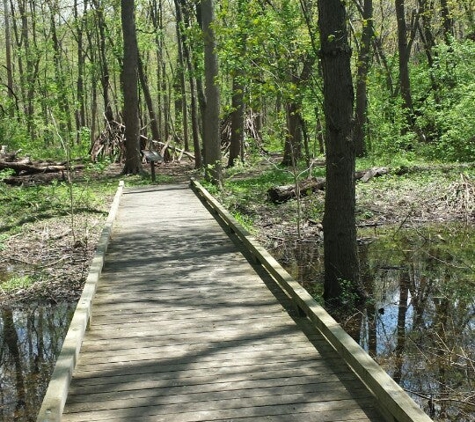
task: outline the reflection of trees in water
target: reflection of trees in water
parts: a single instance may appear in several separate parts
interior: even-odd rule
[[[24,309],[15,309],[5,308],[1,310],[0,331],[0,420],[8,420],[35,421],[38,410],[47,387],[52,369],[68,327],[73,308],[72,304],[56,306],[37,306]]]
[[[416,396],[435,420],[452,421],[473,421],[475,402],[473,387],[475,352],[473,331],[474,315],[473,290],[467,290],[474,271],[464,266],[455,258],[456,252],[448,253],[446,247],[438,248],[431,241],[421,245],[407,238],[402,240],[397,249],[392,248],[390,261],[372,256],[373,261],[375,288],[385,285],[385,290],[375,293],[377,305],[383,311],[378,316],[376,325],[379,332],[378,359],[395,380]],[[398,256],[401,264],[388,266],[387,262],[397,263]]]
[[[474,422],[475,406],[475,320],[473,251],[475,247],[475,236],[463,228],[449,227],[446,233],[440,227],[435,230],[420,227],[416,230],[400,229],[376,234],[377,240],[370,243],[362,243],[359,247],[360,266],[362,282],[370,299],[361,310],[345,320],[339,319],[344,327],[383,367],[398,382],[417,400],[436,421]],[[286,269],[302,284],[314,292],[318,290],[312,282],[321,280],[321,264],[322,250],[314,243],[280,244],[273,252]]]

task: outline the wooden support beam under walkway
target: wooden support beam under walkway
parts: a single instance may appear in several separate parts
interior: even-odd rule
[[[120,203],[118,193],[94,262],[37,420],[41,422],[58,421],[161,421],[174,422],[197,421],[431,421],[411,399],[354,343],[342,331],[313,300],[293,286],[289,277],[237,224],[198,184],[194,183],[198,196],[186,185],[156,186],[124,190]],[[211,205],[211,210],[221,218],[215,219],[199,198]],[[252,248],[256,263],[249,259],[248,248]],[[295,311],[294,302],[307,316]],[[327,321],[330,327],[322,327],[322,321]]]

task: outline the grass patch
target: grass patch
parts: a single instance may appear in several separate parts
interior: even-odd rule
[[[31,287],[35,282],[34,278],[28,275],[14,275],[5,281],[1,283],[1,289],[6,293],[8,293],[20,290],[25,290]]]

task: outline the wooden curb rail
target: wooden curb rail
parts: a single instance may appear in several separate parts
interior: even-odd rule
[[[336,321],[315,301],[313,297],[290,276],[280,265],[231,215],[200,183],[192,179],[191,186],[195,192],[214,212],[227,227],[229,231],[235,234],[254,257],[266,270],[293,301],[300,310],[304,312],[320,332],[374,395],[387,421],[392,422],[428,422],[433,421],[386,372],[372,359],[352,337],[348,335]]]
[[[67,397],[69,387],[73,372],[76,365],[82,342],[91,317],[92,302],[103,267],[108,246],[125,182],[121,181],[117,190],[107,219],[98,242],[95,254],[91,264],[82,294],[79,300],[57,361],[37,418],[37,422],[60,422]]]

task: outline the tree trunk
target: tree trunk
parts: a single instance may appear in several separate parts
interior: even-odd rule
[[[355,184],[354,180],[355,162],[355,154],[352,136],[353,103],[354,97],[351,70],[351,50],[348,44],[348,36],[346,27],[347,19],[344,3],[339,0],[319,0],[319,24],[321,39],[321,58],[323,78],[324,107],[326,123],[326,170],[327,180],[323,223],[324,233],[324,264],[325,268],[324,297],[326,304],[332,307],[342,305],[341,297],[344,288],[350,288],[351,292],[359,294],[360,288],[359,264],[357,254],[355,208]]]
[[[219,70],[217,53],[216,52],[216,37],[212,26],[215,20],[214,5],[214,0],[201,0],[202,23],[204,42],[205,89],[205,96],[206,100],[203,126],[204,130],[204,154],[205,176],[207,180],[219,186],[221,185],[222,181],[220,129],[220,94],[219,87],[216,80]]]
[[[303,119],[301,112],[302,108],[302,99],[299,95],[295,95],[295,97],[287,102],[285,107],[286,111],[286,115],[287,131],[285,139],[284,151],[282,165],[287,166],[294,166],[302,157],[302,149],[303,129],[302,125]],[[297,74],[298,69],[293,69],[291,72],[290,81],[300,89],[309,79],[311,76],[315,57],[308,55],[304,60],[303,67],[301,73]]]
[[[452,37],[454,36],[454,21],[450,12],[448,0],[441,0],[441,13],[443,21],[444,38],[447,45],[450,45],[452,41]]]
[[[241,148],[244,142],[245,107],[244,104],[244,86],[240,80],[242,77],[241,72],[239,72],[233,79],[233,84],[232,107],[233,111],[231,116],[232,120],[231,138],[229,156],[228,167],[231,167],[235,165],[235,161],[239,159],[241,155]]]
[[[201,168],[202,164],[202,158],[200,142],[200,137],[198,104],[197,93],[196,80],[194,76],[194,70],[189,43],[185,31],[181,32],[182,38],[182,43],[184,56],[188,70],[188,80],[190,87],[191,124],[193,141],[193,145],[195,157],[195,169]],[[188,27],[190,23],[190,17],[188,16],[188,12],[184,13],[184,8],[186,5],[185,0],[175,0],[176,11],[178,24],[182,23],[184,26]]]
[[[301,106],[295,100],[286,104],[285,108],[286,112],[286,120],[287,130],[285,139],[283,159],[281,164],[285,166],[295,166],[302,156],[302,134],[300,110]]]
[[[413,107],[409,69],[410,50],[408,44],[407,29],[405,13],[405,0],[395,0],[396,15],[397,19],[398,37],[399,69],[399,87],[407,120],[408,126],[413,127]]]
[[[83,11],[79,13],[79,7],[78,0],[74,0],[74,14],[77,30],[77,62],[78,73],[76,83],[76,89],[77,103],[75,111],[75,121],[77,134],[76,137],[76,142],[78,145],[81,141],[81,128],[86,127],[86,114],[85,110],[86,108],[85,101],[84,84],[85,62],[85,51],[83,43],[85,18],[87,11],[88,2],[84,0],[83,7]]]
[[[92,0],[95,10],[96,27],[98,31],[99,43],[99,52],[100,64],[101,80],[102,92],[104,104],[104,111],[107,113],[112,113],[112,105],[109,99],[109,87],[110,79],[108,63],[106,49],[107,51],[106,29],[106,25],[104,17],[102,1],[97,0]]]
[[[138,51],[136,35],[134,8],[134,0],[121,0],[121,15],[124,47],[123,66],[123,89],[124,105],[123,109],[125,128],[125,142],[126,156],[123,174],[137,174],[142,172],[142,168],[140,154],[139,131],[138,98]]]
[[[11,53],[11,46],[10,23],[10,16],[8,8],[8,0],[4,0],[3,3],[4,6],[5,46],[6,70],[7,74],[7,94],[9,98],[12,102],[14,98],[13,83],[13,71]],[[9,104],[9,116],[13,118],[13,104]]]
[[[54,2],[49,3],[50,13],[50,33],[53,49],[53,59],[56,88],[56,94],[58,98],[59,106],[59,128],[62,133],[72,133],[72,126],[70,108],[66,90],[67,82],[63,70],[61,60],[61,55],[62,47],[58,38],[55,17],[58,5]]]
[[[176,24],[177,42],[178,49],[177,66],[177,78],[175,94],[176,95],[175,104],[176,120],[181,122],[184,145],[184,150],[189,150],[189,143],[188,112],[186,90],[185,70],[184,47],[180,27],[181,21],[179,21],[177,16]]]
[[[367,121],[367,80],[369,69],[371,46],[371,42],[373,35],[373,0],[364,0],[362,13],[363,23],[363,28],[357,68],[356,95],[355,120],[354,139],[356,156],[362,157],[366,154],[365,135],[365,128]]]
[[[153,105],[152,97],[150,91],[148,84],[148,80],[143,66],[143,62],[139,53],[138,62],[138,70],[140,82],[142,89],[143,94],[147,107],[149,115],[150,121],[150,125],[152,133],[152,139],[159,141],[160,137],[158,121]]]

